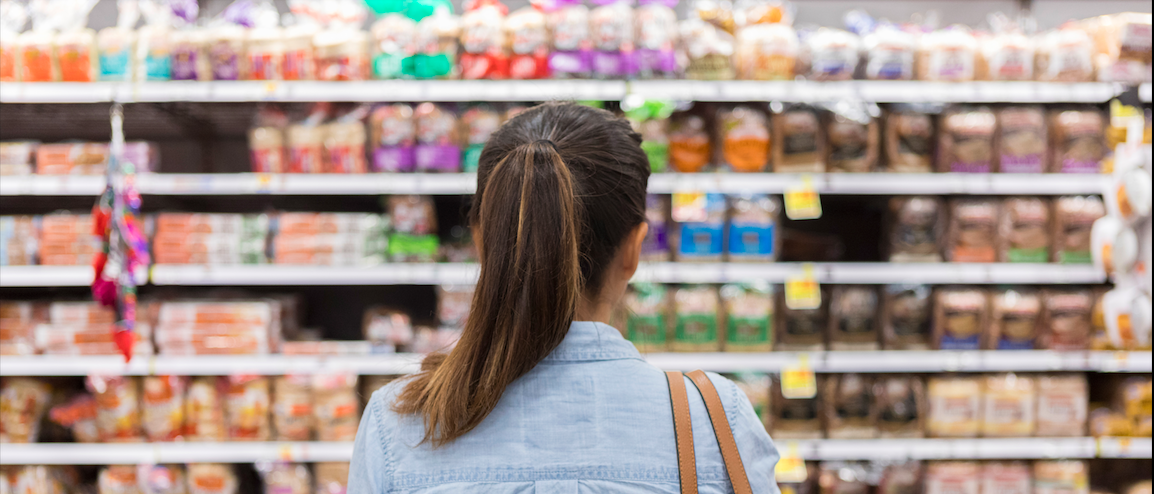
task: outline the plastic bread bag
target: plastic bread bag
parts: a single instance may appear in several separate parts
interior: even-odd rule
[[[40,423],[49,403],[51,389],[46,383],[30,378],[17,377],[5,379],[0,383],[0,431],[0,443],[29,443],[36,442],[39,434]]]
[[[1095,41],[1094,63],[1097,74],[1097,80],[1107,82],[1119,82],[1135,84],[1151,81],[1151,13],[1127,12],[1102,16],[1083,21],[1082,25]]]
[[[994,171],[994,140],[996,128],[996,119],[994,114],[989,108],[983,107],[968,108],[956,107],[946,111],[941,117],[938,148],[937,171],[941,172],[980,173],[989,173]]]
[[[360,105],[340,114],[332,121],[325,126],[323,145],[325,154],[324,171],[328,173],[351,174],[360,174],[368,171],[365,152],[367,139],[364,120],[368,112],[368,106]]]
[[[930,437],[977,437],[981,431],[982,395],[983,385],[980,377],[958,376],[938,377],[929,377],[927,389],[929,412],[927,424],[927,432]]]
[[[1087,350],[1092,332],[1091,316],[1094,303],[1092,291],[1085,289],[1068,288],[1066,289],[1048,289],[1043,291],[1043,311],[1039,341],[1039,348],[1044,349],[1065,351]]]
[[[780,248],[779,218],[781,209],[779,202],[775,198],[762,194],[731,196],[730,207],[731,211],[727,237],[728,260],[732,262],[771,262],[776,259]]]
[[[899,263],[916,262],[941,262],[946,222],[945,206],[941,198],[926,196],[891,197],[889,204],[891,219],[889,223],[888,244],[889,262]]]
[[[394,347],[411,343],[413,336],[413,327],[410,317],[402,311],[381,306],[369,307],[365,312],[363,325],[364,339],[375,345],[381,345]]]
[[[416,28],[416,53],[413,58],[413,76],[419,79],[445,79],[455,77],[458,64],[458,46],[460,30],[460,19],[451,12],[447,6],[437,6],[431,15],[418,21]]]
[[[1041,316],[1041,298],[1037,291],[1026,289],[1005,288],[995,292],[992,297],[992,314],[991,333],[986,348],[993,350],[1035,350]]]
[[[831,351],[874,351],[880,349],[880,340],[879,329],[880,323],[878,293],[876,287],[866,286],[840,285],[832,288],[829,309],[828,344]]]
[[[785,398],[782,391],[782,384],[779,375],[772,375],[770,398],[770,411],[767,429],[772,436],[778,440],[795,440],[818,439],[823,438],[821,401],[822,397],[820,393],[808,398]],[[821,376],[817,376],[817,389],[822,389],[824,380]]]
[[[143,380],[143,390],[141,404],[142,427],[145,436],[150,442],[172,441],[183,436],[185,427],[185,390],[187,386],[187,379],[179,376],[145,376]]]
[[[1094,50],[1093,40],[1084,30],[1069,23],[1057,29],[1041,34],[1037,42],[1036,79],[1045,82],[1088,82],[1094,80],[1093,54]]]
[[[239,494],[239,482],[231,464],[187,464],[188,494]]]
[[[1049,120],[1050,142],[1053,162],[1049,171],[1056,173],[1099,173],[1102,161],[1108,152],[1105,135],[1105,117],[1099,110],[1090,108],[1081,109],[1071,108],[1050,111]]]
[[[136,466],[137,485],[141,494],[188,494],[188,485],[184,467],[180,465],[153,465],[141,464]]]
[[[611,79],[629,79],[635,77],[638,69],[635,48],[635,18],[631,0],[602,0],[593,2],[599,6],[592,9],[589,16],[590,32],[593,47],[592,60],[593,75],[598,78]]]
[[[102,29],[96,35],[97,76],[99,80],[108,81],[126,81],[131,79],[133,71],[130,66],[134,52],[136,40],[136,33],[135,28],[140,16],[137,0],[117,0],[117,20],[115,26]]]
[[[508,8],[497,0],[470,0],[464,7],[465,12],[460,19],[460,42],[461,52],[459,56],[460,73],[461,79],[505,79],[509,77],[509,55],[505,40],[503,26]]]
[[[1057,436],[1076,437],[1085,435],[1088,414],[1089,386],[1085,374],[1065,373],[1063,374],[1043,374],[1037,378],[1037,420],[1036,435],[1050,437]]]
[[[1025,437],[1033,435],[1036,419],[1036,408],[1037,394],[1035,378],[1012,373],[988,375],[984,377],[983,390],[982,431],[983,437]]]
[[[318,441],[352,441],[355,437],[360,418],[360,405],[356,389],[357,376],[353,374],[318,374],[313,376],[313,410]]]
[[[281,461],[265,461],[256,463],[255,466],[264,484],[266,494],[313,494],[313,483],[309,468],[304,464]]]
[[[681,47],[679,56],[683,61],[685,78],[696,80],[729,80],[735,78],[736,72],[734,65],[735,43],[733,35],[703,20],[691,18],[680,22],[678,28]]]
[[[25,3],[7,0],[0,3],[0,82],[17,82],[23,74],[21,64],[23,56],[20,44],[20,35],[28,19],[29,11]]]
[[[816,81],[833,81],[852,80],[857,70],[861,48],[861,42],[857,35],[846,31],[828,28],[819,28],[805,38],[805,43],[809,68],[807,78]]]
[[[643,242],[642,247],[641,260],[649,262],[667,262],[671,260],[670,237],[673,226],[669,218],[670,214],[670,205],[667,197],[650,194],[646,199],[646,220],[649,227],[646,237]]]
[[[210,55],[207,50],[209,33],[206,29],[191,27],[172,31],[169,39],[171,43],[170,72],[172,80],[206,81],[212,79],[212,73],[210,65]]]
[[[251,168],[253,172],[262,173],[282,173],[288,170],[288,159],[285,143],[285,129],[288,124],[288,119],[280,109],[270,106],[266,106],[259,109],[253,126],[248,134]]]
[[[1048,201],[1038,198],[1009,198],[1004,201],[1000,219],[999,252],[999,262],[1016,262],[1045,263],[1050,259],[1051,233],[1051,206]]]
[[[458,172],[461,168],[461,154],[456,116],[446,108],[432,103],[422,103],[415,108],[414,113],[416,132],[415,162],[417,171],[430,172]]]
[[[950,199],[949,225],[947,235],[946,259],[950,262],[968,262],[987,263],[996,261],[999,232],[999,218],[1001,214],[1001,206],[999,201],[991,199]]]
[[[785,106],[785,110],[772,116],[773,128],[773,171],[777,173],[821,173],[825,171],[826,146],[820,120],[816,109],[802,105]]]
[[[103,442],[140,442],[143,437],[140,409],[140,378],[130,377],[113,377],[89,376],[86,380],[86,386],[96,399],[97,405],[96,425]]]
[[[718,119],[723,158],[725,163],[736,172],[761,172],[767,168],[769,158],[770,136],[767,117],[763,111],[747,106],[740,106],[719,112]]]
[[[378,172],[406,172],[413,171],[415,167],[415,158],[414,151],[416,130],[412,107],[402,102],[378,106],[372,110],[368,121],[372,166],[372,170]]]
[[[371,36],[372,76],[376,79],[393,79],[411,76],[411,67],[406,73],[406,64],[412,64],[412,57],[416,52],[416,39],[417,23],[411,19],[399,14],[388,14],[377,20],[371,27]]]
[[[825,379],[822,392],[822,403],[828,437],[832,439],[870,439],[879,435],[876,412],[874,390],[874,380],[872,376],[853,373],[833,375]]]
[[[888,171],[906,173],[928,173],[932,171],[934,147],[935,126],[933,116],[927,112],[933,109],[907,105],[895,105],[885,114],[884,137],[883,143],[886,157]]]
[[[16,78],[23,82],[54,82],[60,80],[59,63],[54,44],[57,25],[61,19],[53,10],[62,7],[58,3],[45,1],[22,4],[21,7],[26,6],[30,23],[30,29],[20,34],[16,39],[17,60],[13,67],[20,71]]]
[[[792,80],[795,75],[801,50],[798,34],[792,26],[780,23],[756,24],[743,27],[736,34],[736,58],[738,78],[748,80]]]
[[[708,128],[705,119],[694,113],[676,113],[670,118],[669,129],[669,164],[672,169],[679,172],[693,173],[702,171],[710,164],[712,156],[712,150]]]
[[[691,196],[692,200],[682,204],[675,198],[671,214],[673,220],[678,222],[674,242],[678,260],[682,262],[717,262],[722,259],[724,251],[727,202],[723,194],[697,194]]]
[[[672,7],[676,6],[676,0],[642,0],[640,6],[635,10],[636,28],[636,57],[639,77],[645,79],[674,78],[678,73],[678,65],[676,51],[678,44],[678,24],[676,14]]]
[[[828,140],[826,162],[828,172],[864,173],[875,171],[880,153],[880,131],[876,117],[880,112],[876,105],[855,105],[851,103],[840,103],[832,106],[825,123],[825,133]]]
[[[531,8],[522,8],[511,13],[506,19],[503,26],[504,34],[510,47],[509,77],[513,79],[544,79],[550,77],[549,62],[549,36],[546,16],[538,10]]]
[[[775,324],[776,330],[774,351],[821,351],[826,349],[824,336],[828,328],[829,296],[828,290],[823,288],[821,296],[822,303],[817,309],[791,309],[785,303],[784,291],[779,292],[777,299],[777,320]]]
[[[982,463],[974,461],[932,461],[927,463],[924,488],[925,494],[981,494],[981,473]]]
[[[283,376],[274,377],[272,383],[272,393],[271,414],[275,440],[284,441],[307,441],[311,439],[314,426],[312,385],[310,376],[304,375],[291,374]]]
[[[268,378],[261,376],[236,375],[223,378],[225,383],[224,415],[229,441],[266,441],[271,439],[271,427],[269,416],[271,398]]]
[[[136,466],[130,465],[113,465],[102,467],[97,477],[97,487],[99,494],[144,494],[141,489]]]
[[[1035,461],[1033,466],[1034,488],[1034,494],[1055,494],[1059,493],[1076,494],[1089,494],[1089,466],[1086,461],[1072,460],[1046,460],[1044,461]]]
[[[324,143],[326,127],[322,124],[328,117],[331,106],[325,103],[319,103],[312,106],[307,117],[301,121],[289,126],[286,133],[288,146],[288,164],[287,173],[322,173],[324,169],[325,158]]]
[[[994,33],[979,40],[980,54],[976,79],[998,81],[1029,81],[1034,79],[1035,57],[1035,40],[1023,33],[1021,29],[1006,16],[999,11],[988,15],[988,21],[993,29]]]
[[[347,491],[347,486],[350,466],[349,462],[319,462],[313,464],[316,488],[315,494],[345,494]]]
[[[215,377],[195,377],[190,380],[185,400],[185,439],[191,441],[207,441],[211,442],[224,441],[226,437],[223,397]]]
[[[443,327],[462,328],[468,318],[475,288],[473,285],[448,285],[442,284],[437,287],[437,315],[438,323]]]
[[[873,386],[873,416],[877,420],[878,438],[923,438],[927,413],[926,406],[926,392],[922,378],[908,375],[884,375],[876,377]]]
[[[917,36],[891,24],[883,24],[862,37],[863,48],[866,54],[865,71],[865,78],[871,80],[910,80],[914,78],[914,64],[917,47]]]
[[[1005,173],[1042,173],[1047,170],[1049,161],[1048,154],[1048,134],[1045,110],[1038,106],[1009,106],[997,110],[997,130],[995,155],[998,162],[998,171]]]
[[[988,297],[985,291],[975,288],[943,288],[936,291],[934,309],[934,348],[941,350],[978,350],[982,348],[990,323],[990,314]]]
[[[437,229],[435,204],[430,196],[409,196],[389,196],[387,200],[388,210],[393,222],[393,230],[397,232],[418,235],[423,235],[436,233]]]
[[[720,292],[725,318],[725,337],[724,350],[730,352],[737,351],[760,352],[771,351],[773,343],[774,315],[775,294],[772,286],[766,283],[751,283],[747,284],[728,284],[721,287]]]
[[[463,152],[463,172],[476,172],[478,167],[480,154],[489,138],[500,126],[502,122],[500,114],[486,104],[473,105],[461,115],[460,121],[461,129],[460,134],[464,136],[467,145]]]
[[[583,5],[578,4],[566,6],[549,14],[548,22],[550,27],[552,48],[549,58],[549,68],[553,78],[586,78],[592,74],[592,41],[589,29],[589,9]]]
[[[887,350],[925,350],[930,348],[933,326],[932,293],[930,287],[923,285],[887,285],[883,291],[882,320],[882,347]]]
[[[818,479],[821,494],[869,494],[871,490],[871,484],[876,482],[876,473],[871,471],[871,464],[861,461],[823,461],[819,464]]]
[[[52,407],[49,412],[49,418],[54,422],[70,430],[75,441],[79,443],[99,443],[101,439],[96,424],[96,401],[90,394],[82,393],[74,396],[66,402]]]
[[[956,82],[973,81],[975,74],[975,63],[978,53],[978,42],[968,27],[961,25],[955,25],[923,35],[920,40],[916,66],[919,80]]]
[[[721,310],[717,287],[703,285],[685,285],[673,291],[673,320],[671,349],[675,351],[685,351],[700,352],[719,351],[722,342],[720,320]]]
[[[1006,494],[1033,494],[1032,474],[1030,464],[1024,461],[996,461],[983,464],[981,472],[981,484],[982,492],[996,492]]]
[[[369,59],[368,48],[369,38],[366,32],[354,30],[337,30],[329,29],[317,33],[313,39],[316,72],[315,76],[317,80],[328,81],[358,81],[367,79]]]
[[[284,32],[279,26],[279,15],[270,2],[259,2],[258,9],[262,11],[255,16],[253,27],[246,33],[245,44],[245,55],[246,79],[253,80],[284,80],[284,62],[286,49]]]
[[[313,40],[320,28],[317,22],[314,22],[301,12],[304,2],[294,1],[288,3],[294,17],[294,23],[286,23],[283,32],[284,51],[283,72],[284,80],[315,80],[315,65],[316,61]]]

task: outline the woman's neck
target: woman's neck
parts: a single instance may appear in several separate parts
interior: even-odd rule
[[[575,320],[601,322],[609,325],[609,323],[613,308],[612,304],[606,303],[598,298],[581,297],[578,303]]]

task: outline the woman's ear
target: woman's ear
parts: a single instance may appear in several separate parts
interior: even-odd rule
[[[622,245],[621,267],[627,279],[631,278],[638,268],[643,244],[648,232],[648,225],[645,221],[639,224],[627,235],[623,247]]]

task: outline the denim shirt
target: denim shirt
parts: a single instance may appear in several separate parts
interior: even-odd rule
[[[611,326],[594,322],[574,322],[560,345],[534,369],[508,386],[494,410],[474,429],[448,445],[435,449],[421,442],[425,430],[420,416],[395,414],[390,408],[406,380],[399,380],[376,391],[368,403],[355,442],[348,484],[348,494],[412,493],[679,493],[676,445],[668,387],[664,372],[643,360],[636,348]],[[773,471],[779,454],[744,393],[732,382],[711,372],[710,377],[721,398],[754,493],[778,493]],[[732,491],[704,403],[692,382],[686,379],[691,411],[699,493],[724,493]]]

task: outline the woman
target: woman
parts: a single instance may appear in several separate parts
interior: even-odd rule
[[[668,383],[662,371],[645,362],[633,346],[607,323],[638,266],[641,247],[646,234],[645,203],[649,166],[638,136],[625,121],[606,111],[568,103],[551,103],[535,107],[510,120],[493,135],[480,156],[477,194],[469,216],[482,265],[470,313],[459,343],[450,353],[426,356],[420,373],[375,391],[366,408],[355,443],[348,490],[350,494],[478,492],[503,493],[537,492],[582,493],[679,492],[678,463]],[[776,492],[773,475],[777,452],[745,395],[730,381],[710,374],[724,407],[754,493]],[[729,492],[730,486],[702,398],[694,391],[689,392],[700,493]]]

